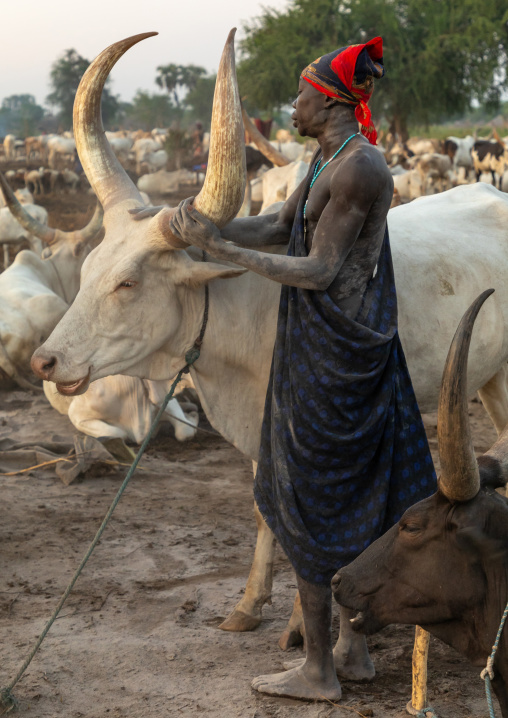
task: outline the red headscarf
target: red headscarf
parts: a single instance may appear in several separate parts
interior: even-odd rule
[[[371,144],[377,144],[377,133],[372,122],[370,109],[367,104],[372,94],[373,87],[372,78],[381,78],[384,74],[382,37],[376,37],[364,44],[352,45],[335,51],[319,58],[304,69],[301,76],[319,91],[344,103],[355,105],[355,116],[362,127],[361,131]]]

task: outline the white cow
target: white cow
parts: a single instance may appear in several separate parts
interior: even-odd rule
[[[24,189],[19,189],[14,192],[15,196],[18,201],[22,204],[34,204],[34,198],[31,192],[26,188],[22,188]],[[0,191],[0,207],[5,207],[6,205],[4,198],[2,193]]]
[[[48,155],[48,164],[51,169],[58,169],[58,163],[59,157],[70,162],[74,156],[76,145],[75,140],[71,138],[59,136],[55,136],[48,139],[46,144]]]
[[[102,135],[98,101],[104,77],[122,53],[133,44],[131,39],[110,47],[90,66],[77,94],[75,130],[81,155],[91,183],[100,198],[108,198],[106,239],[91,254],[83,269],[81,288],[73,304],[45,344],[35,354],[31,363],[41,377],[56,382],[60,390],[68,394],[81,394],[91,382],[115,372],[166,381],[186,363],[184,357],[201,328],[205,303],[204,284],[210,283],[210,312],[200,357],[190,371],[203,407],[212,425],[229,441],[255,461],[258,455],[261,425],[275,334],[280,287],[275,282],[219,262],[199,261],[201,254],[185,250],[169,233],[167,226],[173,210],[164,210],[158,217],[130,223],[126,210],[143,206],[136,188],[122,170],[111,165],[111,150]],[[469,394],[479,391],[498,431],[508,423],[508,393],[506,383],[508,355],[508,244],[505,237],[508,224],[508,197],[487,185],[467,185],[390,210],[388,221],[398,294],[400,333],[421,411],[436,409],[442,372],[450,342],[464,311],[485,287],[495,287],[494,300],[482,309],[473,336],[468,368]],[[223,223],[239,193],[232,177],[242,177],[239,166],[231,161],[240,133],[229,114],[227,122],[218,112],[213,130],[207,184],[194,202],[215,211],[215,222]],[[230,630],[250,630],[260,622],[262,604],[270,598],[274,537],[257,513],[259,530],[254,565],[243,597],[224,627]],[[214,134],[227,124],[227,131],[221,134],[222,153],[213,153]],[[162,322],[159,307],[168,307]],[[223,87],[235,86],[223,80]],[[221,164],[224,155],[231,160]]]
[[[306,175],[308,171],[309,167],[308,163],[301,161],[296,161],[282,167],[273,167],[262,174],[262,189],[263,203],[260,211],[266,210],[271,205],[276,202],[286,200],[298,186]]]
[[[438,144],[436,140],[429,139],[413,138],[409,138],[405,144],[408,149],[416,155],[420,155],[430,153],[435,153],[437,150],[437,146]]]
[[[78,431],[96,438],[118,438],[141,444],[147,435],[172,382],[154,382],[127,376],[116,375],[104,378],[91,385],[85,394],[74,397],[61,396],[52,382],[44,382],[44,392],[51,405],[60,413],[67,416]],[[184,441],[195,437],[198,420],[198,411],[184,412],[176,398],[172,398],[168,404],[162,420],[172,423],[177,441]],[[180,383],[178,390],[184,388]]]
[[[275,140],[269,142],[275,149],[292,162],[302,160],[306,152],[306,148],[305,144],[302,144],[295,141],[280,142]]]
[[[15,159],[15,147],[16,139],[13,134],[7,134],[4,139],[3,144],[5,158],[8,160],[12,160]]]
[[[14,209],[20,222],[24,224],[23,231],[42,238],[51,247],[44,252],[48,257],[43,259],[31,250],[25,250],[18,253],[12,265],[0,274],[0,367],[22,387],[31,387],[30,374],[30,357],[34,350],[51,332],[77,293],[81,266],[87,253],[87,243],[96,236],[102,224],[102,211],[96,213],[89,225],[82,230],[66,233],[42,225],[31,216],[30,209],[33,205],[22,206],[15,204]],[[0,182],[4,193],[10,193],[9,203],[12,207],[12,192],[0,174]],[[9,208],[5,208],[1,212],[10,212]]]
[[[445,148],[452,159],[454,169],[457,171],[461,168],[464,168],[465,179],[473,168],[473,161],[471,153],[476,139],[470,135],[463,138],[452,136],[447,137],[445,143]]]
[[[25,229],[16,219],[12,214],[7,206],[0,208],[0,244],[3,245],[4,255],[4,270],[9,266],[9,245],[18,244],[24,240],[28,241],[33,251],[40,255],[42,250],[42,246],[36,235]],[[46,209],[38,205],[32,204],[24,204],[25,210],[34,220],[42,225],[47,225],[48,215]]]
[[[131,150],[134,144],[132,138],[128,136],[116,136],[108,138],[110,144],[117,158],[122,161],[126,161]]]
[[[144,137],[136,140],[132,146],[132,150],[135,156],[136,164],[136,170],[137,174],[141,174],[141,165],[145,160],[146,156],[150,153],[155,152],[162,149],[160,144],[156,139]]]
[[[142,164],[146,164],[148,169],[148,173],[154,173],[166,167],[168,159],[168,154],[163,148],[154,152],[150,152],[145,155]]]
[[[154,195],[165,195],[177,192],[183,179],[189,174],[187,170],[179,170],[168,172],[165,170],[159,170],[158,172],[142,175],[137,182],[137,186],[140,191],[146,192],[149,196]]]

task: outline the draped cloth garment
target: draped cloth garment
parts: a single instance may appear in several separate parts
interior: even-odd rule
[[[400,519],[405,509],[436,491],[436,477],[424,429],[397,331],[397,303],[388,233],[387,228],[374,277],[368,283],[356,319],[348,318],[326,292],[282,286],[276,339],[263,421],[259,459],[254,488],[256,503],[299,576],[311,583],[328,585],[337,569],[346,565]],[[307,256],[304,237],[303,208],[312,175],[311,169],[295,217],[287,256]]]

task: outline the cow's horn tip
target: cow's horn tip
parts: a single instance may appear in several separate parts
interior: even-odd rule
[[[235,27],[231,29],[228,35],[227,42],[228,43],[233,42],[237,29],[236,27]]]

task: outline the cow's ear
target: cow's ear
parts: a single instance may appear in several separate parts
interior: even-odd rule
[[[240,276],[248,270],[241,268],[228,267],[211,262],[194,262],[190,261],[179,265],[176,270],[172,275],[172,277],[176,284],[183,284],[193,288],[197,288],[215,279],[226,279]]]

